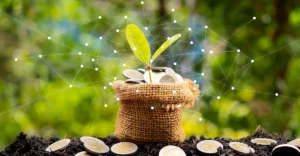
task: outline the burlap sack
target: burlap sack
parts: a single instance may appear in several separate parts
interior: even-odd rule
[[[116,95],[120,100],[121,104],[118,113],[115,131],[115,136],[123,141],[130,141],[138,143],[147,142],[181,142],[184,140],[185,136],[184,132],[181,126],[181,119],[182,107],[190,107],[194,105],[194,101],[198,96],[199,92],[198,85],[194,85],[192,81],[185,79],[185,81],[181,83],[171,84],[151,84],[147,83],[137,84],[128,84],[123,81],[115,81],[112,86],[116,93]]]

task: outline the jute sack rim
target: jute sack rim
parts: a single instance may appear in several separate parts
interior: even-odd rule
[[[131,84],[125,83],[125,81],[120,80],[113,82],[112,86],[116,93],[116,95],[122,103],[127,104],[141,104],[156,103],[161,105],[178,104],[182,106],[186,106],[190,107],[194,105],[194,101],[198,98],[199,92],[199,86],[188,79],[184,79],[184,81],[179,83],[169,84],[151,83]]]

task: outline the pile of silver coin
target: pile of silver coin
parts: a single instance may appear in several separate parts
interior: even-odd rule
[[[123,71],[123,75],[127,80],[124,82],[132,84],[147,83],[151,83],[151,79],[152,81],[152,83],[159,83],[168,84],[184,82],[182,76],[177,73],[172,69],[167,67],[152,67],[149,71],[144,69],[136,69],[138,70],[128,69]],[[150,76],[151,74],[151,78]]]

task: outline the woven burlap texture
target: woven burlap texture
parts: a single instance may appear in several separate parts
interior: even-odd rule
[[[130,141],[138,143],[149,142],[181,142],[184,140],[185,136],[184,132],[181,126],[181,121],[182,107],[190,107],[194,105],[194,101],[197,99],[199,92],[199,86],[185,78],[184,82],[173,84],[153,84],[149,83],[135,84],[128,84],[123,81],[115,81],[112,86],[121,102],[117,118],[115,130],[115,136],[124,141]]]

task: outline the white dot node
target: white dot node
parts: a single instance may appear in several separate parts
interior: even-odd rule
[[[119,29],[117,29],[116,32],[119,32]]]
[[[96,61],[94,60],[96,59],[92,58],[92,62]]]
[[[39,55],[39,58],[42,58],[42,55]]]
[[[151,110],[155,109],[153,108],[155,107],[151,106]]]
[[[139,91],[140,90],[136,90],[137,94]]]
[[[129,18],[127,17],[129,16],[124,16],[125,19]]]
[[[117,80],[117,77],[114,77],[114,80]]]
[[[80,52],[78,52],[78,55],[82,55],[82,53]]]
[[[115,99],[118,101],[121,99],[119,98]]]
[[[151,63],[154,61],[151,59],[150,62]]]
[[[107,89],[107,87],[105,86],[102,88]]]
[[[144,1],[141,1],[142,6],[144,3]]]
[[[190,44],[193,44],[193,41],[190,41]]]
[[[197,80],[192,81],[195,83],[197,83]]]
[[[80,65],[81,68],[85,67],[83,66],[85,65]]]
[[[193,90],[196,90],[196,88],[193,88]]]
[[[206,50],[202,49],[200,50],[203,52]]]
[[[51,40],[51,37],[49,35],[48,40]]]
[[[98,68],[95,68],[95,71],[98,71]]]
[[[171,91],[174,93],[172,94],[176,94],[176,91],[175,90]]]
[[[199,118],[200,123],[202,121],[204,120],[201,118]]]
[[[177,21],[175,20],[172,22],[177,23]]]
[[[71,88],[74,86],[71,84],[68,86]]]
[[[13,59],[16,61],[18,61],[18,58]]]
[[[175,67],[177,64],[176,62],[173,63]]]
[[[117,50],[114,50],[114,53],[117,53]]]
[[[209,54],[213,54],[213,50],[208,51],[211,53]]]
[[[99,38],[101,41],[103,39],[101,35]]]
[[[222,97],[218,96],[217,95],[217,99],[220,99]]]
[[[167,40],[171,39],[169,38],[171,37],[167,37]]]
[[[191,31],[193,29],[189,28],[188,27],[188,31]]]
[[[110,87],[112,84],[112,82],[109,82]]]
[[[103,16],[98,16],[99,19],[103,18],[101,17]]]
[[[209,27],[206,25],[205,28],[206,29]]]
[[[174,10],[176,9],[172,8],[172,12],[176,11]]]
[[[231,87],[231,90],[235,90],[235,87]]]
[[[107,107],[107,104],[105,104],[104,107]]]
[[[134,48],[135,52],[137,49],[138,48]]]
[[[240,49],[237,49],[238,54],[240,51]]]
[[[204,76],[204,73],[201,73],[202,76]]]
[[[181,104],[178,104],[177,107],[180,108],[181,106]]]
[[[251,63],[254,63],[254,60],[251,60]]]
[[[85,43],[85,46],[88,46],[88,43]]]
[[[278,96],[280,94],[276,93],[275,92],[275,96]]]
[[[125,65],[127,64],[123,64],[123,67],[127,66]]]
[[[256,17],[254,15],[253,20],[256,20]]]
[[[148,27],[143,28],[146,30],[148,30]]]

